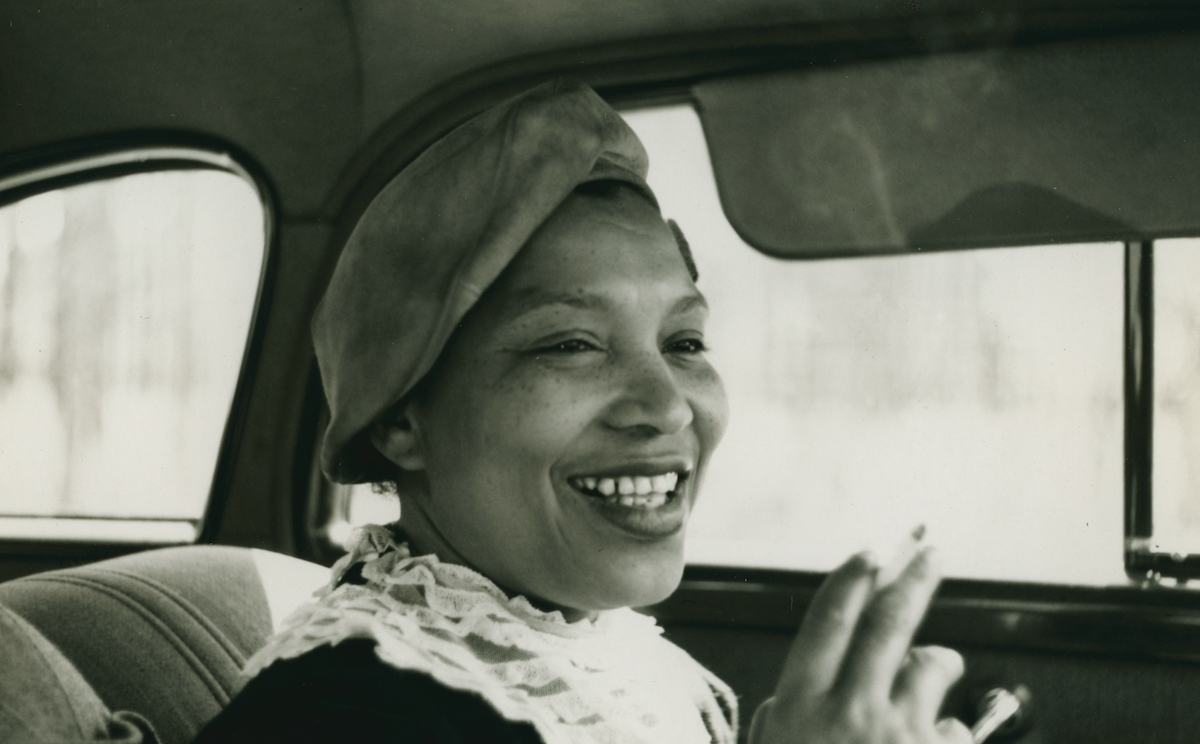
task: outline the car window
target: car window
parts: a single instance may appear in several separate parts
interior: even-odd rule
[[[138,173],[51,190],[0,208],[0,537],[189,542],[205,509],[220,444],[242,360],[258,288],[264,252],[263,205],[255,188],[241,176],[209,168]]]
[[[1123,353],[1124,245],[1115,243],[997,248],[883,257],[793,261],[767,256],[743,243],[722,212],[699,119],[689,105],[624,112],[651,155],[650,181],[666,215],[681,223],[699,265],[700,285],[713,306],[708,333],[711,360],[725,379],[732,413],[730,427],[716,454],[689,530],[689,562],[696,564],[825,571],[864,547],[886,555],[919,524],[942,550],[948,575],[965,578],[1101,585],[1128,583],[1123,562]],[[1155,488],[1162,512],[1160,541],[1200,543],[1200,510],[1195,501],[1200,445],[1187,424],[1198,419],[1200,295],[1186,277],[1195,277],[1200,247],[1188,241],[1158,241],[1158,288],[1160,379],[1157,395]],[[359,487],[335,489],[332,534],[340,540],[355,523],[393,520],[399,511],[392,497]]]

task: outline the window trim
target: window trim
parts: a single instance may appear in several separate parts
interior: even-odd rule
[[[1125,537],[1124,560],[1126,573],[1132,581],[1145,584],[1160,584],[1163,579],[1173,579],[1179,587],[1200,577],[1200,554],[1179,554],[1154,551],[1153,500],[1152,478],[1153,466],[1155,318],[1154,311],[1154,240],[1126,243],[1125,278],[1125,316],[1124,403],[1125,407],[1124,464]]]
[[[1200,593],[1169,591],[1149,591],[1133,586],[1098,587],[961,579],[945,579],[918,634],[917,643],[935,643],[959,648],[1010,650],[1061,655],[1102,655],[1121,658],[1200,662],[1200,634],[1195,620],[1200,609]],[[825,575],[813,572],[731,568],[688,565],[678,590],[663,602],[645,609],[666,627],[750,628],[767,633],[794,634]]]
[[[128,517],[103,517],[2,515],[0,519],[0,539],[17,543],[40,542],[89,542],[146,545],[179,545],[191,542],[196,534],[197,520]]]
[[[79,183],[92,182],[121,175],[162,170],[207,168],[229,172],[250,183],[263,199],[262,189],[257,179],[228,152],[181,146],[154,147],[115,150],[55,163],[10,175],[0,177],[0,204],[7,204],[35,194]]]

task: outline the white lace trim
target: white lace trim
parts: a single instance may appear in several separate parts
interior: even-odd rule
[[[379,659],[397,668],[427,674],[447,687],[479,694],[508,720],[531,723],[545,742],[686,742],[730,744],[736,740],[736,701],[729,688],[680,649],[664,639],[653,619],[627,609],[601,612],[596,619],[567,623],[559,612],[541,612],[522,597],[509,598],[487,578],[463,566],[442,563],[434,556],[411,556],[406,544],[396,542],[389,527],[370,526],[361,530],[350,553],[334,566],[331,584],[317,593],[317,601],[301,607],[248,663],[244,673],[252,677],[276,660],[290,658],[351,638],[374,638]],[[349,570],[360,563],[365,584],[339,584]]]

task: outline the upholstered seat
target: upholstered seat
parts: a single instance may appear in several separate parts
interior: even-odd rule
[[[294,607],[304,601],[327,579],[327,568],[267,551],[215,546],[191,546],[148,551],[79,567],[37,574],[0,584],[0,602],[34,627],[70,660],[111,711],[136,711],[151,722],[163,744],[186,744],[243,686],[240,669]]]

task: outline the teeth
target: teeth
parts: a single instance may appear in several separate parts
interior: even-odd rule
[[[594,477],[572,477],[571,484],[579,489],[596,493],[624,506],[635,507],[657,508],[667,501],[670,495],[677,487],[679,480],[679,473],[672,472],[654,476],[646,476]]]
[[[660,507],[667,502],[668,498],[665,493],[652,493],[647,495],[622,495],[616,500],[620,505],[630,508],[639,508],[654,509]]]

